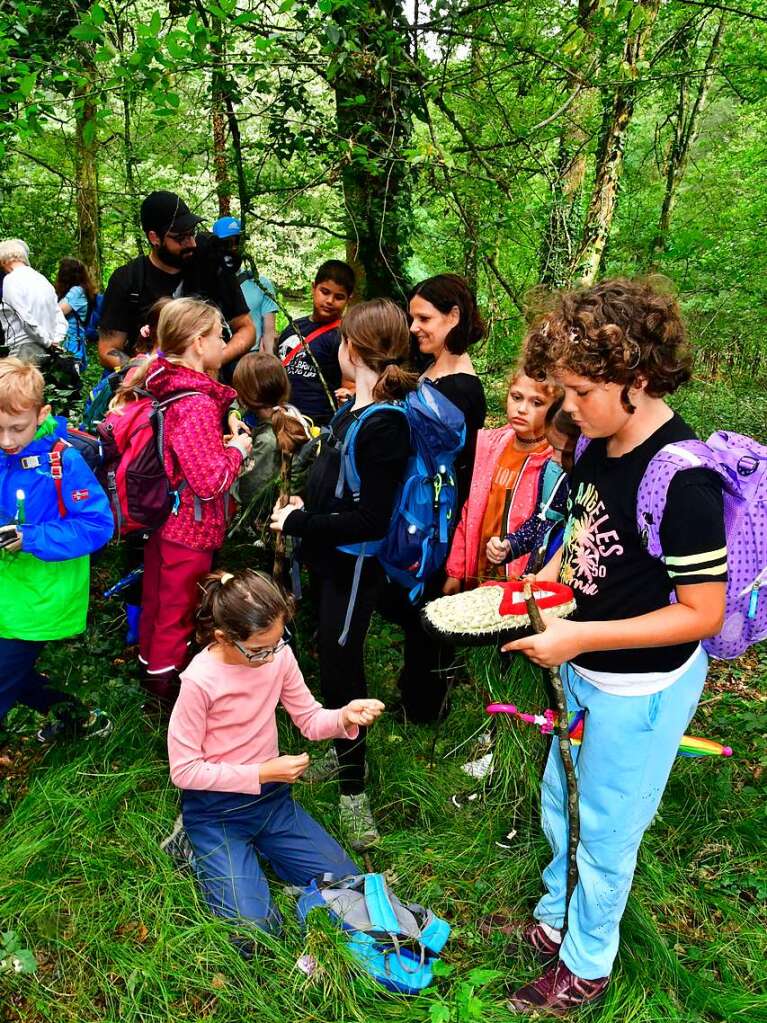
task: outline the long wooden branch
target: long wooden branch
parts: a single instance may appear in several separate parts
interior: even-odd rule
[[[561,758],[565,774],[567,787],[568,828],[567,882],[563,934],[567,928],[569,902],[578,881],[578,872],[576,855],[580,834],[578,790],[568,726],[569,722],[566,698],[559,669],[553,666],[549,671],[557,712],[557,721],[556,730]],[[532,592],[532,583],[528,580],[524,580],[523,593],[530,621],[536,633],[545,632],[546,626]]]

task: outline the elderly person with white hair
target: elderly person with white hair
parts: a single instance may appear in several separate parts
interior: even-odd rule
[[[39,361],[52,346],[59,346],[67,333],[67,322],[59,307],[55,290],[49,281],[29,265],[29,251],[25,242],[19,239],[0,240],[0,269],[3,275],[0,296],[0,325],[3,335],[3,342],[11,355],[27,361]]]

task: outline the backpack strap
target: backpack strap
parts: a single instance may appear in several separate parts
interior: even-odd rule
[[[322,335],[338,328],[342,321],[338,319],[330,323],[322,325],[308,334],[305,338],[299,335],[299,343],[281,360],[284,367],[287,367],[297,355],[309,346],[313,340]]]
[[[574,454],[574,462],[577,462],[592,440],[582,434],[577,438]]]
[[[335,492],[336,498],[340,499],[343,495],[345,486],[349,487],[355,502],[359,500],[360,480],[356,462],[356,437],[363,423],[378,411],[391,410],[400,412],[407,417],[407,412],[404,404],[391,402],[374,402],[364,408],[358,417],[353,420],[344,437],[341,447],[340,469]],[[331,427],[337,416],[351,405],[354,399],[350,399],[331,420]]]
[[[63,453],[70,445],[62,439],[58,439],[52,447],[48,455],[51,469],[51,476],[53,480],[56,491],[59,515],[63,518],[67,516],[67,509],[63,497]]]
[[[663,554],[660,531],[666,507],[669,487],[677,473],[686,469],[699,468],[710,470],[719,478],[725,491],[737,499],[741,498],[740,490],[731,476],[717,459],[706,443],[696,439],[675,442],[668,444],[655,454],[649,463],[640,482],[637,495],[636,514],[637,527],[642,544],[652,557],[663,560]]]

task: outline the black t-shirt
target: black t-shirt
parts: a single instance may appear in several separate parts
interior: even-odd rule
[[[189,267],[185,267],[182,273],[170,274],[156,267],[148,257],[142,256],[114,270],[105,292],[100,327],[102,331],[118,331],[127,333],[126,351],[131,355],[135,349],[141,328],[147,321],[149,311],[154,302],[163,297],[199,296],[218,305],[227,323],[249,311],[234,272],[223,268],[211,269],[208,262],[195,258]]]
[[[583,621],[612,621],[639,616],[667,606],[673,586],[727,581],[722,491],[718,478],[709,470],[692,468],[677,473],[669,487],[665,512],[659,529],[664,560],[653,558],[645,548],[637,528],[636,507],[639,484],[652,457],[666,444],[693,438],[695,434],[677,414],[637,447],[620,457],[608,457],[605,439],[592,440],[573,467],[560,580],[573,588],[577,607],[573,619]],[[621,673],[669,672],[681,666],[692,654],[697,643],[672,646],[595,652],[579,655],[575,663],[588,670]]]
[[[466,425],[466,438],[464,447],[455,462],[456,473],[457,505],[456,522],[460,518],[460,514],[469,492],[474,464],[478,431],[484,426],[487,409],[484,389],[479,377],[465,373],[456,373],[440,377],[431,381],[447,399],[463,412]]]
[[[290,325],[280,334],[277,344],[277,355],[284,363],[288,356],[293,355],[285,366],[291,385],[291,401],[301,412],[319,425],[326,425],[335,412],[335,404],[331,407],[314,361],[303,348],[293,329]],[[332,395],[341,384],[341,373],[338,357],[341,340],[340,327],[319,334],[308,344]],[[294,321],[304,339],[324,326],[307,316]]]
[[[293,512],[285,523],[285,534],[302,537],[302,558],[312,569],[328,574],[340,558],[351,557],[335,551],[337,546],[381,539],[389,527],[399,486],[403,481],[410,450],[410,429],[405,415],[394,410],[383,410],[369,415],[362,424],[354,442],[354,455],[360,482],[359,500],[355,502],[347,485],[342,498],[336,498],[335,493],[340,471],[340,449],[350,425],[364,410],[350,410],[340,414],[333,426],[334,441],[324,443],[307,480],[306,510]]]

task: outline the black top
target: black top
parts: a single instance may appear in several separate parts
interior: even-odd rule
[[[650,460],[666,444],[695,437],[692,429],[676,414],[645,441],[621,457],[608,457],[605,438],[591,441],[573,468],[560,580],[574,589],[577,609],[572,618],[583,621],[610,621],[635,617],[668,606],[673,586],[726,581],[725,535],[721,484],[709,470],[692,468],[677,473],[670,484],[660,532],[664,561],[648,555],[637,528],[636,505],[639,485]],[[579,654],[575,664],[594,671],[644,673],[674,671],[692,655],[697,643],[670,646]],[[668,567],[669,559],[677,560],[672,569]]]
[[[208,261],[195,258],[181,273],[170,274],[156,267],[147,256],[142,256],[116,269],[110,278],[105,292],[100,327],[103,331],[118,331],[127,333],[126,352],[132,354],[139,338],[139,331],[147,321],[149,309],[160,297],[200,296],[218,306],[227,322],[248,313],[248,307],[234,272],[221,267],[211,271]]]
[[[277,355],[284,362],[291,386],[291,401],[300,411],[319,425],[327,424],[336,410],[335,404],[331,407],[327,394],[320,378],[314,361],[301,346],[293,328],[289,326],[280,334],[277,344]],[[338,353],[341,342],[340,327],[319,333],[309,344],[311,352],[320,368],[331,394],[341,385],[341,372],[338,360]],[[307,316],[294,321],[304,339],[324,326]],[[295,352],[287,363],[285,361],[290,354]]]
[[[343,498],[335,498],[335,492],[340,470],[340,446],[352,422],[363,410],[341,412],[333,427],[334,443],[323,443],[320,453],[309,474],[307,485],[306,510],[293,511],[284,523],[284,533],[302,538],[302,559],[313,569],[324,573],[331,572],[338,559],[352,557],[335,551],[337,546],[381,539],[389,527],[398,489],[402,482],[410,452],[410,429],[405,415],[393,410],[384,410],[370,415],[360,427],[355,442],[355,460],[360,481],[359,501],[355,502],[347,488]]]
[[[460,520],[460,514],[469,492],[474,464],[478,431],[484,426],[487,409],[484,389],[480,379],[476,375],[458,372],[430,380],[440,391],[447,398],[463,412],[466,424],[466,438],[464,448],[455,461],[457,497],[456,521]]]

